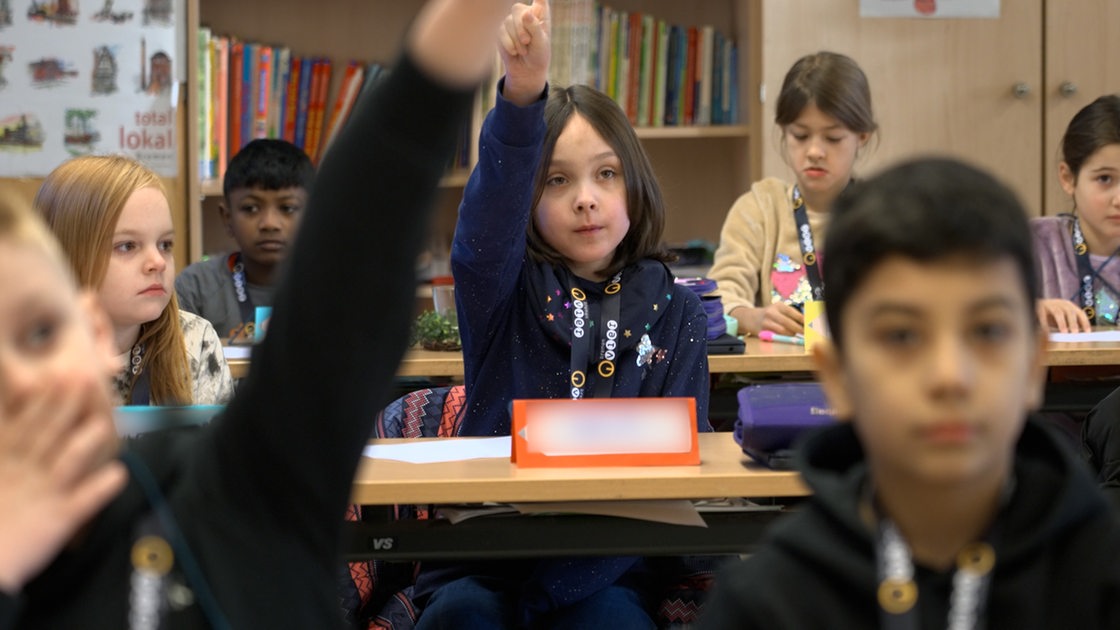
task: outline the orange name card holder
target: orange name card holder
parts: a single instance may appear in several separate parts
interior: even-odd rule
[[[671,466],[700,464],[696,420],[695,400],[691,398],[594,398],[588,399],[526,399],[513,401],[513,422],[512,461],[520,467]]]

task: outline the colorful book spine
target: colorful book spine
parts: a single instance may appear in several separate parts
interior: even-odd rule
[[[654,84],[652,100],[651,124],[656,127],[664,126],[665,122],[666,89],[668,81],[668,66],[670,29],[668,23],[660,18],[657,22],[657,43],[654,78]]]
[[[220,36],[215,39],[214,52],[216,70],[213,93],[214,103],[214,123],[213,158],[215,165],[215,177],[220,180],[224,178],[225,170],[228,159],[228,148],[229,138],[228,134],[230,94],[229,59],[230,39],[224,36]]]
[[[687,53],[684,64],[683,89],[682,103],[683,107],[683,117],[682,122],[685,126],[694,124],[696,97],[696,66],[698,39],[698,30],[695,26],[687,28],[687,42],[686,47]]]
[[[724,50],[726,40],[720,31],[713,31],[713,40],[712,70],[711,123],[715,125],[725,124],[723,108],[724,78]]]
[[[255,90],[258,79],[257,68],[258,48],[257,44],[246,42],[244,46],[243,64],[241,68],[242,76],[242,84],[240,110],[240,132],[237,146],[238,150],[250,141],[253,134],[253,124],[255,113]]]
[[[316,164],[321,154],[326,106],[331,74],[331,62],[329,58],[320,58],[316,64],[316,75],[313,79],[311,102],[309,106],[307,149],[309,156]]]
[[[230,90],[229,94],[228,133],[228,156],[234,156],[240,148],[242,116],[241,112],[242,106],[244,52],[244,43],[238,40],[232,40],[230,49],[229,68],[228,66]]]
[[[656,70],[655,62],[657,37],[656,20],[653,16],[647,14],[642,17],[642,31],[639,78],[638,83],[637,114],[636,124],[640,126],[651,126],[652,97],[655,80],[654,74]]]
[[[680,103],[682,66],[681,57],[683,48],[681,35],[683,31],[679,25],[671,25],[670,30],[668,48],[667,73],[664,123],[667,127],[681,124],[680,115]]]
[[[302,60],[300,74],[300,80],[294,138],[292,142],[308,153],[307,134],[312,76],[315,60],[309,56],[305,56]]]
[[[291,56],[290,71],[286,86],[287,94],[285,102],[285,109],[283,120],[282,139],[292,143],[296,143],[297,110],[299,106],[301,79],[301,73],[303,58],[298,56]]]
[[[345,123],[351,111],[361,89],[364,77],[364,69],[358,61],[351,61],[347,63],[327,128],[323,145],[322,153],[325,154],[331,143]]]
[[[640,96],[640,90],[643,32],[643,17],[641,13],[631,11],[629,15],[627,45],[627,59],[628,65],[625,110],[632,125],[636,125],[638,116],[638,103]]]
[[[697,57],[697,83],[696,110],[694,120],[697,125],[711,125],[713,68],[714,40],[714,28],[708,24],[699,28],[699,35]]]
[[[197,131],[198,137],[199,175],[200,179],[211,179],[213,175],[211,157],[212,100],[211,63],[212,34],[210,29],[204,26],[198,29],[197,38],[198,63],[197,67],[198,97],[198,122]]]
[[[271,46],[259,45],[257,49],[256,66],[256,79],[254,83],[254,112],[252,138],[268,138],[268,121],[271,102],[271,96],[273,65],[273,50]]]
[[[287,91],[287,85],[290,73],[291,52],[289,47],[274,47],[273,57],[274,61],[270,94],[270,102],[267,137],[272,138],[281,138],[283,125],[283,116],[285,112]]]

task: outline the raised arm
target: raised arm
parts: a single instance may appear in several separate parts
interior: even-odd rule
[[[408,36],[405,52],[383,84],[363,96],[322,163],[304,221],[276,293],[269,335],[255,350],[250,373],[221,421],[213,424],[214,469],[209,481],[248,504],[241,509],[262,511],[300,533],[316,548],[334,544],[337,531],[328,524],[342,517],[354,471],[378,409],[387,402],[389,386],[407,343],[415,287],[414,266],[426,233],[431,206],[460,129],[467,121],[474,89],[492,59],[494,34],[511,0],[434,0],[423,8]]]
[[[550,15],[548,2],[538,0],[531,5],[514,4],[498,32],[499,49],[507,75],[500,81],[497,103],[484,122],[479,141],[479,160],[464,191],[452,249],[452,267],[458,289],[456,294],[465,353],[483,353],[491,332],[493,315],[502,311],[513,293],[525,257],[527,224],[530,219],[534,180],[540,159],[545,130],[543,114],[550,54]]]

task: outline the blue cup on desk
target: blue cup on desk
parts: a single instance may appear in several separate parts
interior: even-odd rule
[[[256,306],[255,311],[254,338],[252,343],[258,343],[262,341],[267,331],[271,316],[272,308],[267,306]]]

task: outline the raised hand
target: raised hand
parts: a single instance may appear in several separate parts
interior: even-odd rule
[[[499,49],[506,71],[506,76],[503,94],[505,98],[518,105],[526,105],[539,98],[547,83],[551,54],[550,34],[551,30],[550,6],[548,0],[533,0],[532,5],[514,4],[499,30]]]

